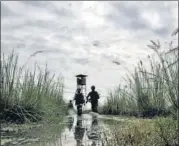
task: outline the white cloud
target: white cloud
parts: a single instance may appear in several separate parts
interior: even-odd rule
[[[112,88],[123,82],[121,81],[126,72],[125,67],[126,67],[132,70],[137,61],[146,57],[147,55],[153,52],[148,48],[146,46],[151,39],[158,39],[164,41],[168,39],[174,29],[178,27],[178,11],[177,2],[166,2],[162,1],[150,2],[134,2],[130,1],[126,2],[114,2],[86,1],[70,2],[50,1],[46,2],[34,1],[22,1],[8,2],[2,1],[1,18],[1,46],[2,50],[6,55],[12,51],[13,49],[20,54],[20,63],[25,62],[29,55],[30,55],[36,51],[42,50],[46,52],[37,55],[31,59],[27,65],[28,68],[36,61],[40,66],[44,66],[47,61],[50,70],[54,73],[63,75],[65,78],[65,83],[66,87],[74,91],[76,87],[76,80],[74,76],[78,73],[84,73],[89,75],[87,80],[88,86],[88,90],[91,84],[95,84],[103,96],[107,94],[107,90]],[[122,64],[118,66],[111,62],[115,60],[119,61]],[[73,95],[67,94],[68,98]]]

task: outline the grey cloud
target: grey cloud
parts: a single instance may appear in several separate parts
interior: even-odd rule
[[[24,17],[22,17],[14,16],[13,18],[9,18],[9,21],[4,21],[6,22],[2,21],[1,23],[2,23],[1,29],[4,30],[8,30],[9,32],[12,31],[23,28],[26,24],[26,19],[25,21]],[[5,19],[7,19],[6,17]]]
[[[147,28],[147,26],[142,20],[141,22],[142,18],[141,20],[139,13],[140,15],[140,11],[139,6],[135,7],[137,6],[130,6],[126,3],[117,2],[113,4],[114,12],[113,14],[107,16],[108,19],[113,22],[116,27],[120,27],[134,30],[141,29],[141,30]]]
[[[140,4],[137,3],[137,4],[131,2],[127,3],[128,2],[115,2],[114,4],[113,2],[114,12],[116,12],[117,13],[113,13],[107,16],[107,19],[113,22],[114,26],[115,26],[118,28],[123,28],[128,29],[132,31],[142,31],[140,32],[147,30],[147,29],[152,31],[157,35],[166,37],[171,31],[172,24],[171,26],[172,19],[169,15],[171,10],[172,10],[172,7],[167,7],[161,2],[152,2],[149,4],[145,4],[145,2],[144,2]],[[164,26],[163,28],[159,28],[155,29],[149,27],[148,22],[145,21],[140,15],[143,11],[147,11],[147,10],[152,12],[154,11],[158,13],[161,17],[161,22]],[[151,20],[152,22],[152,17]]]
[[[56,14],[60,20],[62,16],[63,17],[75,18],[75,14],[74,16],[73,13],[68,10],[69,9],[65,8],[58,9],[57,8],[53,10],[54,14],[55,12]]]
[[[3,17],[3,19],[10,18],[8,19],[12,19],[14,17],[21,17],[25,16],[23,15],[27,13],[23,12],[27,10],[25,6],[26,5],[24,5],[19,1],[2,1],[1,4],[1,17],[3,13],[3,16],[7,16],[8,17]]]
[[[38,36],[30,35],[28,35],[24,37],[13,36],[10,32],[10,34],[2,34],[1,39],[3,41],[8,42],[9,46],[12,44],[16,44],[19,45],[26,47],[24,46],[28,46],[28,45],[33,43],[33,42],[38,45],[41,44],[43,44],[45,46],[47,44],[47,40],[42,37]],[[36,43],[37,41],[38,43],[38,44]]]
[[[25,26],[36,27],[40,29],[43,28],[49,28],[56,25],[55,21],[51,21],[41,20],[35,20],[37,21],[32,20],[30,21],[26,21],[26,23],[22,24]]]
[[[11,17],[16,15],[3,3],[1,3],[1,19],[6,18],[10,16]]]
[[[57,16],[59,17],[57,18],[66,17],[74,17],[73,13],[68,10],[69,9],[71,5],[70,4],[66,5],[66,2],[61,2],[59,3],[61,6],[60,10],[53,2],[43,1],[23,1],[24,4],[33,6],[34,7],[38,7],[38,8],[40,7],[46,9],[47,9],[52,13]],[[62,5],[65,4],[65,6]],[[64,7],[67,6],[69,7]]]
[[[100,41],[96,40],[97,41],[93,41],[93,46],[98,47],[100,46]]]
[[[30,50],[35,50],[33,51],[38,50],[43,50],[45,54],[46,53],[54,53],[66,55],[66,57],[67,57],[73,54],[73,52],[65,49],[61,49],[60,46],[58,47],[49,46],[48,44],[38,44],[35,42],[30,45],[26,47],[28,48],[25,49]]]
[[[93,41],[92,42],[92,46],[93,46],[97,48],[109,48],[109,44],[107,43],[102,42],[105,40],[100,41],[102,40],[95,40]],[[91,45],[87,45],[90,47],[91,47]],[[85,45],[86,45],[86,44],[85,43]]]
[[[30,35],[31,34],[28,35],[23,39],[28,40],[33,40],[34,42],[38,42],[38,44],[44,44],[45,43],[46,44],[48,40],[46,39],[42,36]]]
[[[16,20],[14,20],[10,21],[14,23],[12,24],[5,24],[7,25],[2,27],[5,29],[13,30],[16,29],[20,29],[18,30],[26,29],[26,30],[31,28],[33,27],[43,30],[41,29],[52,28],[54,29],[54,25],[55,26],[58,24],[54,21],[38,20],[30,20],[27,18],[22,17],[20,21]]]
[[[57,33],[53,35],[52,38],[55,38],[60,40],[61,39],[65,39],[63,40],[69,41],[73,40],[73,36],[72,36],[68,34],[64,35],[63,33],[61,34],[62,33]]]
[[[7,54],[9,54],[10,53],[12,49],[12,45],[9,46],[7,42],[3,41],[1,43],[1,52]]]
[[[34,52],[38,50],[39,51],[44,51],[43,54],[47,54],[48,55],[49,53],[53,53],[65,55],[67,57],[69,57],[73,55],[73,52],[65,49],[63,49],[56,47],[51,46],[51,47],[46,43],[45,42],[39,43],[41,42],[37,43],[35,41],[30,43],[31,44],[27,45],[27,42],[21,42],[17,43],[16,41],[11,42],[9,41],[3,41],[1,45],[1,47],[3,51],[3,52],[7,52],[11,50],[12,50],[12,48],[16,50],[14,51],[20,52],[22,48],[25,52],[25,50],[29,52],[29,54]]]
[[[48,8],[46,7],[50,5],[51,7],[51,3],[47,1],[23,1],[21,2],[27,5],[30,5],[36,7],[45,7]]]
[[[37,51],[44,51],[44,54],[39,54],[33,59],[43,66],[47,61],[51,71],[58,73],[59,72],[66,75],[68,72],[68,77],[71,77],[78,72],[88,72],[88,70],[92,70],[94,72],[88,73],[92,76],[98,73],[100,77],[98,84],[103,88],[104,84],[101,84],[106,77],[110,73],[114,74],[113,77],[108,79],[107,84],[120,82],[118,77],[120,72],[126,72],[122,69],[122,65],[126,65],[134,63],[141,56],[147,55],[148,50],[142,49],[146,54],[141,51],[140,48],[144,48],[150,39],[156,37],[158,38],[165,35],[169,32],[169,37],[174,28],[172,29],[175,17],[171,18],[171,14],[165,9],[172,9],[168,6],[164,7],[164,5],[154,2],[148,2],[143,5],[142,2],[109,2],[105,5],[104,14],[100,2],[95,2],[96,7],[92,4],[89,4],[96,9],[90,9],[86,2],[64,2],[54,1],[50,2],[40,1],[22,1],[15,4],[8,2],[9,3],[4,2],[4,5],[1,11],[4,16],[1,23],[2,27],[1,31],[2,35],[1,42],[2,51],[7,53],[14,49],[20,53],[22,57],[21,61],[23,62],[29,55]],[[144,10],[149,13],[154,11],[158,13],[162,24],[165,24],[162,27],[152,28],[143,19],[140,15]],[[116,66],[111,62],[116,61],[121,62],[121,66]],[[90,16],[88,21],[85,20],[87,16],[83,15],[83,12]],[[67,81],[67,85],[72,85],[73,81]],[[99,74],[99,65],[103,71]],[[118,50],[118,48],[126,48],[123,50]],[[93,16],[95,12],[95,16],[93,20]],[[100,22],[92,22],[95,20]],[[131,32],[133,36],[129,36]],[[24,43],[26,47],[22,47]],[[132,64],[129,68],[133,68]],[[121,71],[116,69],[121,68]],[[88,79],[90,83],[92,80]],[[26,10],[28,7],[28,13]],[[89,24],[90,21],[92,25]]]
[[[73,16],[74,17],[70,10],[66,9],[68,8],[63,8],[63,7],[59,9],[55,7],[56,6],[51,3],[45,2],[32,1],[34,2],[29,1],[27,2],[21,2],[26,6],[30,5],[34,6],[29,8],[33,11],[35,11],[39,9],[39,8],[44,9],[44,6],[46,6],[45,12],[47,12],[57,18],[52,21],[48,21],[40,19],[38,20],[34,20],[33,18],[34,16],[29,13],[28,16],[25,12],[24,14],[26,14],[25,16],[20,18],[21,19],[11,19],[11,23],[4,25],[3,24],[3,29],[20,29],[24,27],[26,28],[31,27],[36,27],[39,29],[46,28],[44,29],[49,28],[50,30],[50,27],[53,31],[57,31],[57,28],[62,25],[61,18],[64,17],[69,19]],[[2,12],[1,15],[5,16],[10,15],[14,16],[18,16],[19,15],[15,15],[15,13],[10,10],[7,6],[3,4],[1,11]],[[37,12],[37,15],[39,15],[39,18],[43,17],[46,15],[40,16]],[[25,17],[26,16],[28,17]]]
[[[7,53],[11,53],[13,49],[16,51],[22,51],[20,50],[25,49],[26,46],[25,46],[24,42],[20,40],[16,40],[12,41],[10,40],[6,40],[2,39],[1,42],[1,48],[2,52]]]
[[[73,62],[74,61],[79,64],[81,65],[85,65],[89,63],[89,59],[87,58],[73,58]]]
[[[114,55],[111,55],[106,53],[102,53],[101,56],[102,57],[105,59],[109,60],[111,62],[115,62],[113,61],[117,62],[115,61],[119,62],[119,63],[124,65],[125,63],[126,65],[126,60],[125,62],[124,57],[120,57],[122,56],[117,53],[114,53]]]
[[[171,33],[171,28],[168,27],[168,26],[164,26],[166,27],[155,29],[153,29],[154,32],[160,36],[169,36],[167,35]]]
[[[17,37],[12,35],[13,34],[1,34],[1,40],[5,41],[9,40],[10,41],[23,41],[23,39]]]
[[[73,54],[73,52],[65,49],[59,49],[61,48],[57,49],[52,49],[51,52],[55,52],[61,54],[66,55],[66,57],[72,56]]]

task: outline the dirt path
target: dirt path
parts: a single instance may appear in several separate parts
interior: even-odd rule
[[[96,113],[92,113],[84,114],[81,116],[77,116],[76,112],[71,110],[68,115],[65,119],[63,124],[61,123],[53,125],[54,126],[48,125],[30,129],[30,132],[28,129],[27,133],[20,134],[19,137],[12,137],[6,140],[14,141],[10,144],[21,146],[20,145],[26,146],[24,145],[33,146],[101,146],[102,144],[101,140],[102,136],[102,128],[106,128],[106,124],[103,122],[106,120],[110,120],[110,124],[111,124],[115,121],[125,121],[128,119],[123,119],[119,117],[117,118],[113,116],[108,116],[100,115]],[[53,140],[48,140],[48,139],[52,139]],[[29,142],[24,142],[27,141]]]
[[[81,116],[80,117],[75,114],[77,113],[73,113],[68,116],[68,122],[67,126],[61,136],[60,142],[62,145],[63,146],[100,146],[101,144],[101,130],[100,130],[102,123],[102,121],[100,121],[97,114],[84,114]]]

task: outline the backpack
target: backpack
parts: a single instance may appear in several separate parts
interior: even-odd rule
[[[77,94],[75,95],[76,105],[81,104],[82,104],[86,101],[84,101],[84,97],[82,93]]]

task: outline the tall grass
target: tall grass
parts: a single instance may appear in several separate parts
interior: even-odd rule
[[[63,96],[63,78],[60,77],[56,79],[54,75],[50,75],[49,71],[48,71],[47,67],[43,70],[41,70],[36,63],[33,71],[25,69],[24,66],[19,66],[18,59],[18,55],[15,55],[13,51],[5,60],[4,54],[1,63],[2,64],[1,71],[1,78],[2,76],[1,85],[0,110],[0,116],[2,120],[15,122],[14,121],[20,122],[31,121],[37,121],[41,119],[45,116],[51,116],[58,113],[59,114],[62,109],[64,105]]]
[[[178,144],[176,127],[177,129],[177,121],[169,118],[158,118],[153,120],[143,119],[136,119],[129,121],[131,122],[126,122],[121,125],[121,123],[112,123],[114,124],[109,123],[107,128],[103,128],[104,132],[103,131],[104,138],[102,139],[103,143],[103,145],[112,146],[162,146],[177,146]]]
[[[117,114],[138,115],[152,117],[156,115],[167,115],[171,112],[176,118],[176,114],[179,107],[177,102],[178,90],[178,65],[179,61],[178,56],[178,46],[173,48],[172,41],[169,45],[169,49],[165,52],[160,51],[162,47],[159,42],[151,41],[152,45],[147,45],[154,51],[157,56],[157,60],[149,56],[148,55],[148,60],[150,64],[150,67],[145,67],[142,61],[139,62],[137,67],[136,67],[134,72],[129,74],[125,79],[127,82],[128,86],[124,86],[123,88],[119,87],[113,91],[110,91],[106,102],[103,108],[102,112],[109,114]],[[175,34],[177,34],[177,30]]]

